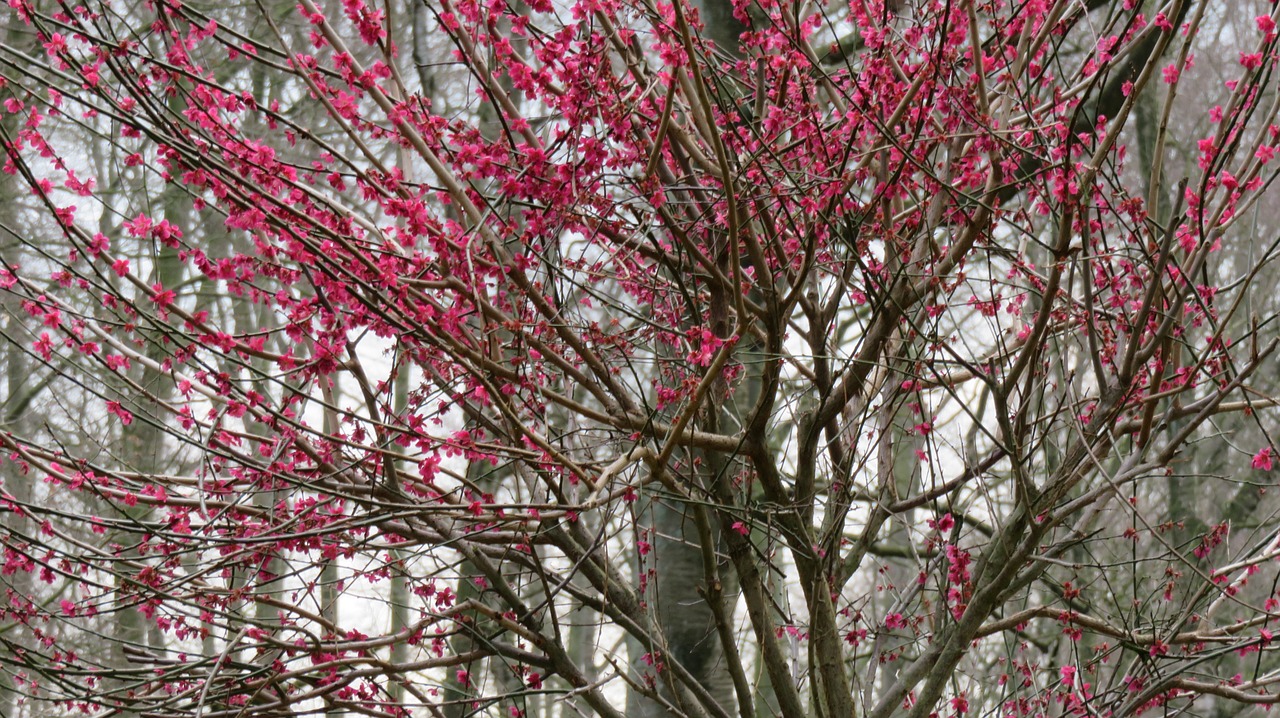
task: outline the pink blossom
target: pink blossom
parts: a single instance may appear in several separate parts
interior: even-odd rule
[[[118,402],[112,401],[108,401],[106,404],[108,412],[116,416],[120,419],[121,423],[127,426],[131,424],[133,420],[133,415],[122,407]]]
[[[944,533],[950,531],[955,525],[954,519],[949,512],[940,517],[936,520],[932,519],[925,521],[929,527]]]
[[[1252,460],[1252,467],[1257,470],[1268,471],[1272,469],[1273,464],[1271,447],[1265,447],[1255,454]]]
[[[49,361],[52,355],[53,345],[52,341],[47,332],[42,332],[39,338],[32,344],[35,349],[45,361]]]
[[[144,214],[140,214],[132,220],[126,220],[122,224],[129,236],[136,237],[142,237],[148,234],[152,226],[152,219]]]
[[[171,306],[176,298],[175,290],[166,290],[161,284],[157,283],[152,285],[153,296],[152,300],[159,308],[167,308]]]
[[[49,55],[54,56],[65,51],[67,48],[65,37],[59,33],[53,33],[49,40],[42,45]]]

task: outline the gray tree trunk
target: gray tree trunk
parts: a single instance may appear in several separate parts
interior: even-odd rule
[[[657,670],[667,662],[676,661],[708,692],[728,715],[738,714],[738,703],[730,666],[717,627],[717,611],[706,600],[712,581],[719,581],[723,599],[719,612],[726,621],[732,618],[738,590],[736,574],[724,556],[720,517],[715,507],[690,504],[652,492],[646,498],[645,512],[650,521],[652,555],[640,561],[640,570],[648,573],[646,600],[649,608],[650,633],[657,644],[648,652],[634,640],[629,643],[630,661],[634,678],[655,688],[663,703],[634,690],[628,693],[627,714],[631,718],[668,718],[674,714],[663,701],[692,716],[704,712],[683,690],[673,690],[670,671]],[[732,3],[727,0],[694,0],[704,26],[703,36],[731,57],[740,57],[739,36],[749,28],[733,15]],[[664,468],[681,476],[683,483],[708,496],[713,482],[732,479],[740,467],[727,457],[700,452],[684,453],[680,465]],[[729,432],[741,425],[760,391],[759,363],[747,360],[745,376],[730,401],[707,407],[710,429]],[[749,357],[752,353],[746,345],[739,347],[738,358]]]

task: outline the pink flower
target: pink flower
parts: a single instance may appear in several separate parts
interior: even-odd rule
[[[133,237],[143,237],[149,233],[153,224],[151,218],[141,213],[132,221],[127,220],[122,223],[128,234]]]
[[[87,244],[86,249],[91,256],[96,257],[103,252],[108,250],[110,245],[109,239],[101,233],[96,233]]]
[[[950,566],[948,572],[948,584],[962,585],[970,581],[970,573],[968,569],[971,560],[971,556],[969,552],[961,550],[954,545],[948,544],[945,548],[946,556]]]
[[[58,33],[54,33],[48,42],[45,42],[43,46],[49,55],[53,56],[66,50],[67,46],[64,36]]]
[[[954,519],[949,512],[936,520],[930,519],[926,521],[928,526],[941,532],[948,532],[955,526]]]
[[[1252,460],[1252,465],[1254,469],[1269,471],[1272,469],[1272,451],[1270,447],[1265,447],[1255,454]]]
[[[49,361],[51,357],[53,349],[53,344],[48,332],[43,332],[38,339],[33,342],[33,346],[45,361]]]
[[[126,427],[131,424],[133,420],[133,415],[121,406],[118,402],[108,401],[106,404],[108,412],[117,416]]]
[[[1255,21],[1259,30],[1269,37],[1275,32],[1276,24],[1274,20],[1269,15],[1262,15],[1255,18]]]
[[[1177,82],[1180,76],[1180,72],[1176,66],[1177,65],[1171,63],[1162,70],[1162,75],[1163,81],[1167,84],[1173,84]]]
[[[707,329],[702,329],[700,333],[701,344],[699,348],[691,352],[687,357],[690,362],[698,366],[706,367],[710,365],[716,352],[723,343],[723,340]]]
[[[152,300],[158,307],[167,308],[173,304],[176,298],[176,293],[172,290],[166,290],[161,283],[156,283],[152,285],[153,296]]]

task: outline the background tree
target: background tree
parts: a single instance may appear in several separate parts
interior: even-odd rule
[[[1157,710],[1233,713],[1280,701],[1272,620],[1280,617],[1280,526],[1271,494],[1276,334],[1272,184],[1277,140],[1276,9],[1248,4],[929,0],[838,4],[533,0],[222,4],[160,0],[148,4],[9,0],[0,55],[3,336],[3,710],[7,715],[404,715],[797,716],[1128,715]]]

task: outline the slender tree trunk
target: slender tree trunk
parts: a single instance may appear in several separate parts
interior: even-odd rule
[[[29,405],[30,397],[24,397],[32,389],[31,370],[23,349],[10,342],[4,352],[6,393],[0,411],[5,420],[0,431],[26,433],[25,407],[18,402]],[[1,645],[4,661],[0,666],[0,717],[14,718],[18,715],[19,695],[13,678],[18,671],[16,651],[24,644],[23,637],[12,631],[13,638]],[[0,227],[16,227],[18,189],[14,176],[0,173]],[[21,503],[30,499],[31,490],[29,477],[23,475],[13,462],[3,462],[0,466],[0,479],[3,489]],[[32,581],[29,572],[17,571],[4,578],[0,590],[0,599],[7,605],[14,600],[31,596]],[[6,45],[24,50],[33,44],[30,36],[20,31],[21,23],[12,13],[4,23],[1,36]],[[0,538],[8,542],[16,531],[23,531],[28,520],[16,513],[7,511],[0,515]],[[0,125],[6,137],[12,137],[18,124],[16,115],[0,114]],[[13,327],[13,318],[22,315],[15,303],[5,310],[6,324]],[[7,248],[12,246],[11,238],[0,232],[0,246]],[[9,96],[12,90],[0,87],[0,102]],[[15,327],[6,332],[11,336],[15,335]]]
[[[173,382],[164,374],[147,366],[140,370],[140,383],[147,395],[138,397],[133,407],[134,420],[122,429],[123,461],[147,481],[149,476],[176,471],[171,447],[165,440],[162,412],[152,409],[157,403],[169,400]],[[148,621],[140,610],[139,600],[130,584],[128,563],[122,563],[121,574],[117,577],[118,607],[114,622],[113,664],[121,668],[137,667],[138,657],[129,652],[158,655],[164,651],[165,637],[154,622]],[[187,273],[175,247],[157,245],[150,284],[158,283],[167,289],[178,287]],[[165,219],[186,233],[190,231],[191,202],[186,193],[175,187],[166,187],[163,193],[162,205]],[[129,563],[141,559],[134,533],[126,532],[120,541],[123,546],[122,558]],[[159,364],[166,360],[166,343],[157,340],[146,343],[147,358]],[[140,504],[134,508],[123,510],[126,518],[135,522],[146,522],[151,514],[150,509]],[[121,393],[134,394],[131,389],[125,388]]]
[[[389,599],[391,630],[394,635],[406,630],[410,622],[410,605],[411,597],[408,577],[402,571],[407,572],[410,568],[405,562],[409,556],[406,552],[391,550],[391,559],[395,563],[390,584]],[[403,413],[407,404],[411,369],[407,362],[399,367],[394,386],[394,408],[397,414]],[[401,706],[405,698],[405,691],[401,680],[407,680],[407,675],[393,674],[388,684],[388,693],[394,706]],[[409,662],[409,644],[403,640],[397,640],[392,645],[390,653],[390,661],[393,666],[402,666]]]

